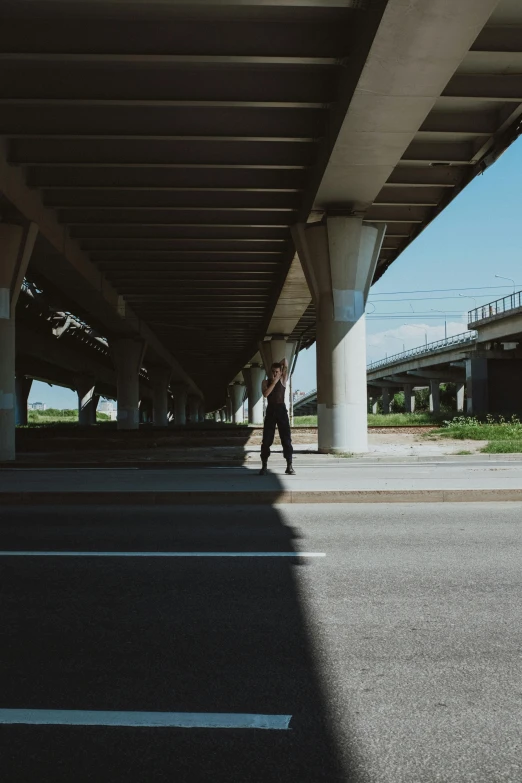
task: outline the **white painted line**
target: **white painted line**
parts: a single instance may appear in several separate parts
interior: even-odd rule
[[[288,730],[292,715],[275,715],[228,713],[191,713],[157,712],[104,711],[64,710],[15,709],[0,709],[0,724],[63,725],[92,726],[149,727],[212,728],[235,729],[259,729]]]
[[[73,471],[77,472],[86,471],[120,471],[139,470],[139,467],[112,467],[109,465],[106,467],[48,467],[8,468],[9,471],[28,472],[46,472],[55,471],[59,472],[68,471]]]
[[[181,557],[298,557],[305,557],[309,558],[320,557],[325,557],[327,553],[311,552],[192,552],[140,552],[132,551],[128,552],[114,551],[105,552],[91,551],[10,551],[0,551],[0,557],[40,557],[44,556],[51,557]]]

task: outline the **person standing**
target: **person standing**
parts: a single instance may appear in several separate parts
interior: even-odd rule
[[[276,362],[272,364],[269,378],[262,382],[262,392],[267,401],[267,407],[264,422],[261,452],[262,467],[259,475],[267,475],[267,462],[270,455],[270,448],[274,441],[276,424],[283,448],[283,453],[287,463],[286,474],[295,476],[295,471],[292,464],[293,452],[290,424],[287,409],[285,403],[285,394],[288,377],[288,363],[286,357],[280,362]]]

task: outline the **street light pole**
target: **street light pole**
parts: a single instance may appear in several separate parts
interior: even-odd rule
[[[445,335],[445,340],[447,340],[447,325],[446,314],[444,311],[440,311],[432,308],[430,308],[430,310],[441,313],[445,315],[444,321]]]
[[[516,287],[515,282],[513,279],[498,275],[499,274],[495,274],[494,276],[495,278],[504,279],[510,281],[513,285],[513,294],[517,293],[516,292]]]

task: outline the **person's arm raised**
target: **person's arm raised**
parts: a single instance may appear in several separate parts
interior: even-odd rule
[[[286,385],[289,370],[287,358],[285,356],[280,362],[282,370],[281,369],[282,380],[284,385]]]

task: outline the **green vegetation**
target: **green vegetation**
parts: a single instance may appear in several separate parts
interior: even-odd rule
[[[457,405],[457,389],[454,383],[444,383],[440,385],[440,407],[442,412],[446,413],[446,417],[456,411]],[[415,411],[418,413],[429,413],[429,388],[421,388],[415,390],[414,394],[415,398]],[[405,406],[404,391],[398,391],[390,398],[390,413],[405,413]],[[382,398],[377,399],[378,412],[382,413]]]
[[[317,416],[310,415],[308,416],[294,416],[294,427],[317,427]]]
[[[502,416],[495,417],[489,413],[484,420],[473,417],[466,417],[462,416],[444,422],[443,427],[434,434],[453,439],[486,440],[490,442],[480,451],[484,453],[522,453],[522,423],[514,414],[508,421]]]
[[[446,414],[438,415],[427,412],[417,412],[413,413],[391,413],[387,415],[379,414],[368,414],[368,426],[397,426],[436,425],[442,422]]]
[[[515,415],[508,421],[502,416],[496,418],[488,413],[484,421],[474,417],[461,416],[443,422],[443,427],[436,434],[446,437],[457,439],[508,441],[520,440],[522,445],[522,424]]]
[[[369,426],[375,426],[384,427],[391,426],[440,425],[447,418],[448,414],[432,414],[428,412],[421,412],[412,414],[400,413],[391,413],[387,415],[379,414],[368,414],[368,421]],[[294,427],[313,427],[317,426],[317,416],[294,416]]]
[[[78,422],[78,413],[77,409],[58,409],[50,408],[44,411],[28,411],[28,425],[57,424],[55,423],[72,424]],[[96,418],[98,422],[110,421],[110,415],[97,411]]]
[[[489,442],[481,451],[484,453],[492,453],[496,454],[501,453],[522,453],[522,439],[520,440],[505,441],[503,440]]]

